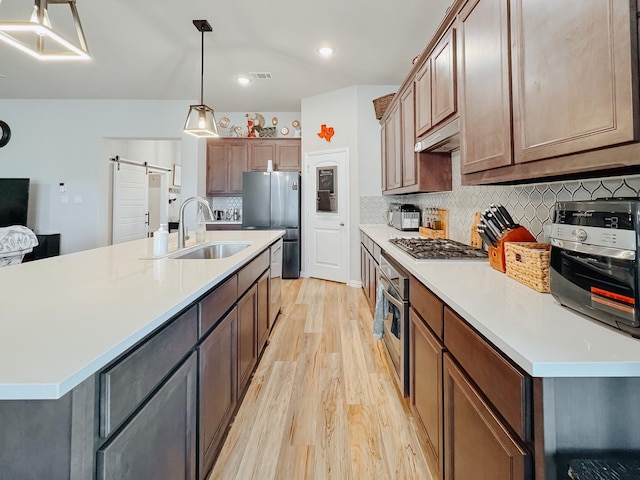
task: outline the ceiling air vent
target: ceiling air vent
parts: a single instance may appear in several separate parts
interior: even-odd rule
[[[249,72],[251,79],[256,80],[268,80],[272,79],[272,75],[271,72]]]

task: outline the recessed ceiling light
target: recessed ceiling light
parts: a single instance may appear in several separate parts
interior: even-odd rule
[[[321,56],[325,57],[329,57],[334,54],[335,50],[331,47],[327,46],[323,46],[323,47],[318,48],[318,52]]]
[[[245,86],[249,84],[250,83],[250,79],[248,77],[244,76],[238,76],[237,78],[237,82],[241,85]]]

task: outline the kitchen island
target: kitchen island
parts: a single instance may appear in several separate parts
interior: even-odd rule
[[[379,225],[362,225],[360,231],[411,275],[410,302],[411,405],[425,436],[429,456],[443,478],[461,478],[478,467],[474,462],[475,455],[483,455],[486,470],[496,474],[481,478],[524,478],[535,475],[536,480],[566,478],[565,459],[588,453],[598,455],[615,451],[640,452],[640,412],[633,405],[640,405],[640,340],[562,307],[550,294],[541,294],[494,270],[486,260],[416,260],[390,242],[392,238],[418,235]],[[496,473],[505,465],[511,465],[511,475]],[[467,423],[477,415],[478,423]],[[478,453],[479,444],[488,449]]]
[[[284,231],[208,231],[206,241],[245,242],[250,246],[229,257],[213,260],[153,258],[153,239],[139,240],[0,269],[0,441],[0,478],[24,479],[37,478],[105,479],[134,478],[142,472],[154,474],[151,478],[204,478],[213,461],[218,445],[259,356],[257,337],[258,324],[268,316],[269,247],[281,238]],[[169,235],[169,253],[176,251],[177,234]],[[162,457],[169,453],[171,465],[163,465]],[[195,246],[192,240],[185,250]]]

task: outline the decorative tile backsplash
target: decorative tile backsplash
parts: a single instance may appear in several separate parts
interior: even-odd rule
[[[235,208],[242,209],[242,197],[208,197],[209,202],[210,201],[212,209],[217,210],[226,210],[230,208]]]
[[[513,186],[461,186],[459,155],[454,154],[452,160],[453,188],[450,192],[396,196],[360,197],[360,224],[384,224],[386,211],[391,203],[410,203],[422,208],[434,207],[447,209],[449,213],[449,238],[469,244],[471,227],[475,212],[484,210],[492,203],[504,205],[511,214],[515,221],[526,227],[539,241],[548,242],[542,227],[550,223],[556,201],[583,200],[607,197],[640,197],[640,176],[612,177],[566,182],[542,183]]]

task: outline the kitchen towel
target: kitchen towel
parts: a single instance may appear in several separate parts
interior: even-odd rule
[[[376,302],[374,311],[373,334],[374,338],[381,339],[383,335],[384,331],[384,321],[385,313],[388,309],[388,302],[383,294],[384,290],[384,286],[382,282],[379,281],[376,293]]]

